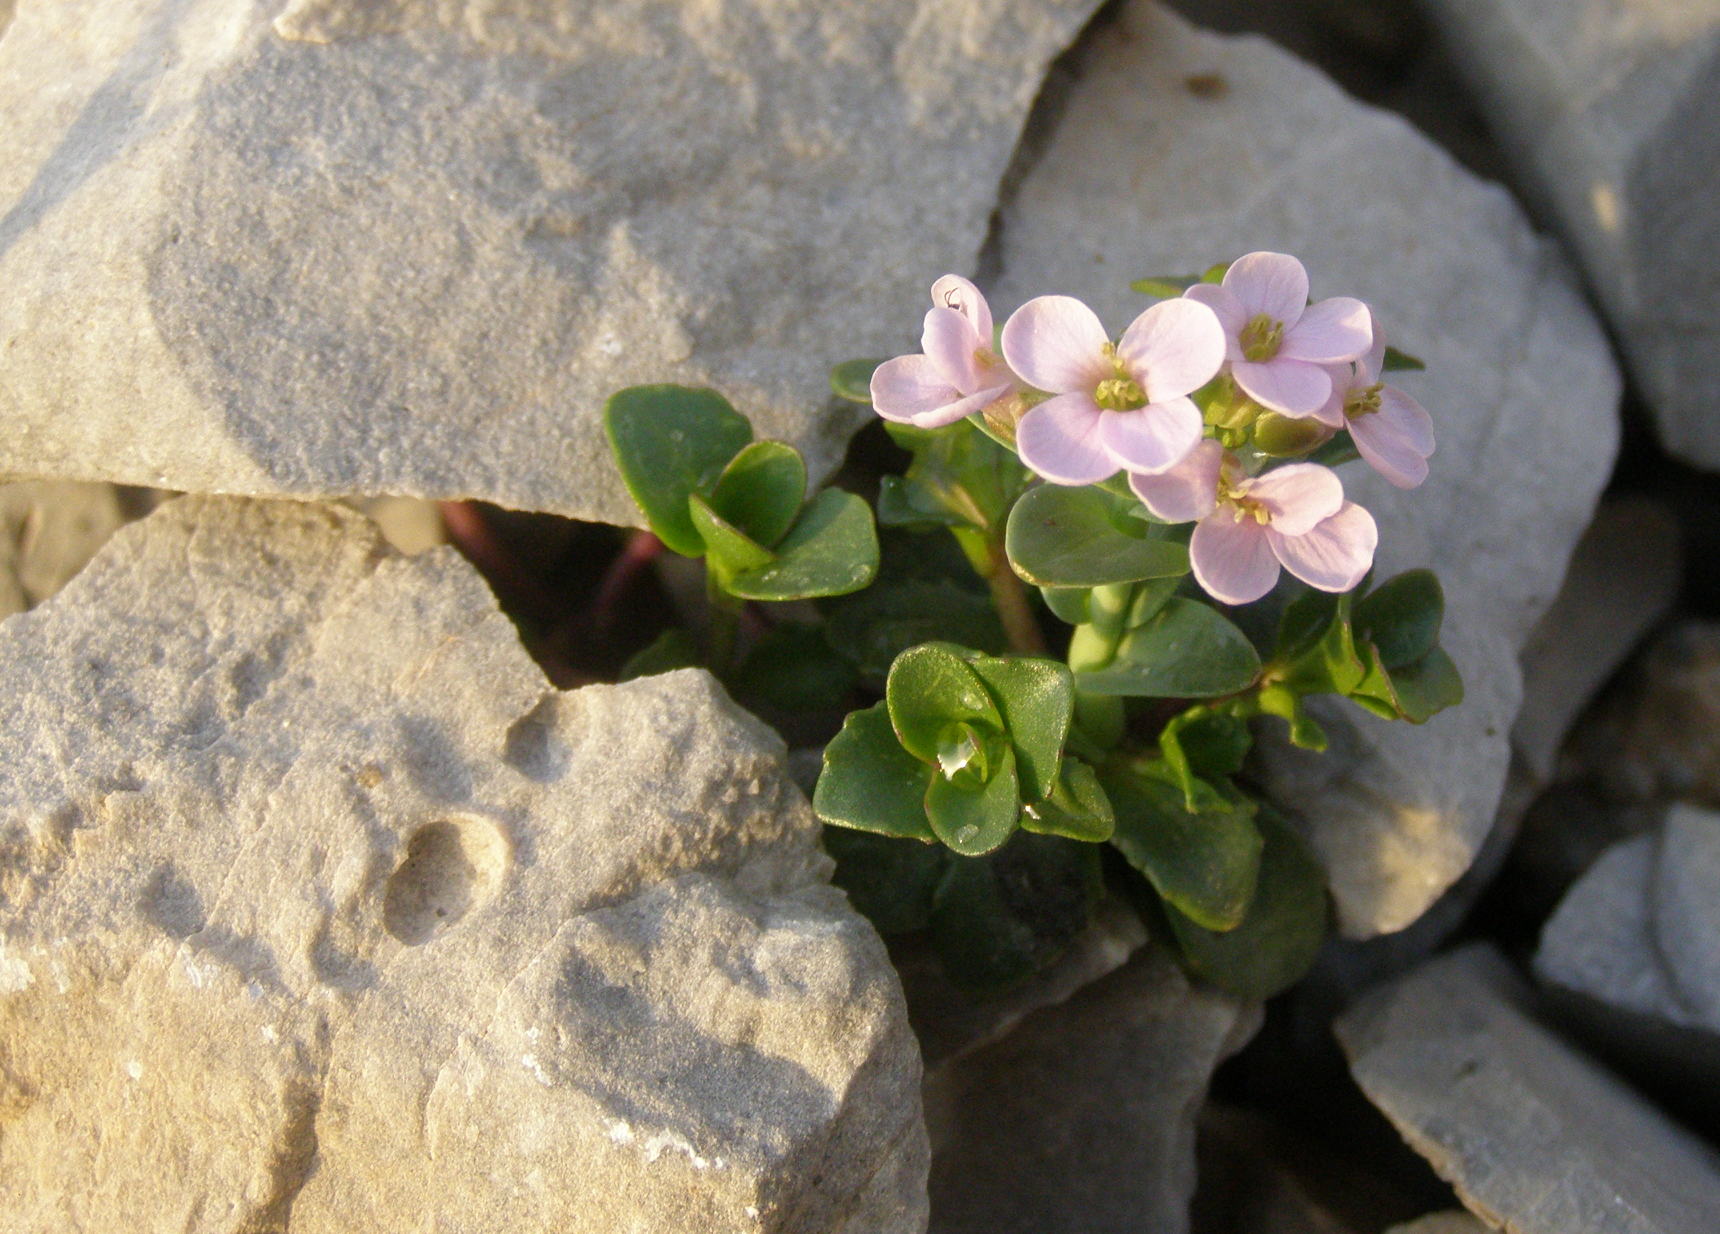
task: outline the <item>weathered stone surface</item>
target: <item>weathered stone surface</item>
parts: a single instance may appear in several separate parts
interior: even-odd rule
[[[1259,1008],[1192,984],[1163,950],[1149,946],[1123,966],[1060,1004],[1035,1011],[1002,1040],[929,1070],[925,1084],[927,1120],[933,1145],[931,1229],[938,1234],[1177,1234],[1188,1229],[1188,1206],[1194,1187],[1195,1120],[1214,1069],[1252,1036],[1260,1021]]]
[[[1391,1227],[1385,1234],[1487,1234],[1492,1227],[1487,1226],[1472,1214],[1458,1210],[1447,1212],[1430,1214],[1410,1222]]]
[[[1679,805],[1669,813],[1661,830],[1627,840],[1607,852],[1572,888],[1544,929],[1536,961],[1537,976],[1561,990],[1578,996],[1585,1023],[1654,1071],[1711,1086],[1720,1082],[1720,813]]]
[[[1465,1205],[1491,1225],[1518,1234],[1568,1234],[1577,1230],[1629,1234],[1708,1234],[1720,1209],[1720,1157],[1617,1080],[1537,1023],[1523,1008],[1521,987],[1499,954],[1481,945],[1444,956],[1403,980],[1365,996],[1336,1026],[1356,1080],[1416,1150],[1455,1186]]]
[[[262,494],[481,497],[506,506],[629,523],[639,518],[608,458],[599,420],[604,399],[620,385],[666,380],[719,386],[768,435],[802,447],[816,475],[832,468],[860,411],[824,410],[832,362],[903,349],[902,306],[923,302],[932,277],[973,266],[1022,123],[1047,63],[1073,36],[1098,0],[985,0],[959,8],[916,0],[608,3],[582,0],[21,0],[0,47],[0,108],[8,118],[0,174],[0,472],[119,480],[191,490]]]
[[[1521,693],[1516,655],[1551,597],[1615,454],[1619,381],[1602,336],[1553,249],[1536,237],[1504,191],[1478,181],[1398,118],[1355,103],[1314,71],[1259,38],[1223,38],[1199,32],[1154,5],[1138,0],[1091,46],[1040,156],[1002,212],[999,308],[1048,291],[1081,295],[1118,329],[1149,302],[1126,289],[1130,278],[1191,270],[1262,247],[1295,253],[1309,265],[1316,295],[1357,294],[1375,306],[1395,342],[1427,360],[1428,372],[1400,378],[1433,413],[1440,442],[1428,483],[1409,494],[1391,488],[1363,466],[1345,469],[1346,488],[1380,520],[1379,576],[1422,564],[1438,569],[1448,597],[1445,643],[1466,677],[1468,700],[1421,728],[1378,721],[1344,704],[1321,711],[1333,751],[1319,757],[1279,747],[1270,755],[1276,793],[1308,818],[1313,842],[1328,867],[1344,931],[1358,937],[1404,928],[1467,869],[1494,818],[1508,760],[1508,735]]]
[[[128,516],[119,491],[113,485],[70,482],[30,481],[0,485],[0,617],[29,609],[55,593],[84,566]]]
[[[55,599],[0,626],[0,723],[12,752],[0,785],[0,1204],[13,1231],[493,1231],[923,1231],[926,1158],[917,1055],[880,941],[830,886],[809,806],[784,777],[780,742],[697,671],[563,694],[547,687],[475,573],[449,549],[397,557],[359,515],[307,504],[187,498],[126,529]]]
[[[1720,468],[1720,363],[1720,217],[1711,207],[1720,190],[1720,5],[1711,0],[1431,0],[1424,6],[1441,27],[1523,182],[1571,244],[1623,342],[1634,375],[1647,395],[1668,449],[1706,467]]]

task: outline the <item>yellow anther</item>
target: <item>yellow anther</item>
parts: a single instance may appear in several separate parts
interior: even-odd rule
[[[1126,377],[1101,380],[1094,391],[1095,402],[1103,409],[1115,411],[1125,411],[1138,409],[1146,405],[1145,394],[1138,382]]]
[[[1376,383],[1369,386],[1356,388],[1346,394],[1344,402],[1344,413],[1347,418],[1356,418],[1376,413],[1380,410],[1383,383]]]
[[[1283,324],[1263,314],[1258,314],[1248,322],[1241,333],[1240,341],[1245,359],[1251,362],[1262,362],[1271,360],[1277,355],[1282,341]]]

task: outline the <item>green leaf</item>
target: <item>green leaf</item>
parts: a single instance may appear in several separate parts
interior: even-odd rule
[[[1388,671],[1376,657],[1375,669],[1363,683],[1363,689],[1351,696],[1353,700],[1387,718],[1401,718],[1417,724],[1423,723],[1445,708],[1460,703],[1463,697],[1463,682],[1454,663],[1443,649],[1436,647],[1420,661]],[[1369,702],[1377,702],[1378,706],[1369,706]]]
[[[1334,468],[1361,458],[1360,452],[1355,448],[1353,440],[1347,429],[1341,429],[1331,439],[1307,456],[1304,461]]]
[[[1252,745],[1252,738],[1246,722],[1227,711],[1215,711],[1212,705],[1196,705],[1170,720],[1161,731],[1159,743],[1162,756],[1185,795],[1185,808],[1198,809],[1200,779],[1222,780],[1238,773]]]
[[[967,787],[953,779],[935,774],[927,790],[923,808],[933,831],[944,844],[963,856],[979,856],[999,848],[1016,829],[1021,809],[1020,792],[1013,749],[1006,743],[1001,743],[1001,756],[987,781],[975,787]]]
[[[837,652],[854,663],[863,676],[882,683],[896,657],[911,647],[928,642],[948,642],[993,653],[1003,650],[1007,641],[990,598],[945,579],[906,578],[889,584],[881,581],[859,593],[834,601],[829,610],[825,636]]]
[[[693,493],[687,499],[692,523],[702,541],[709,563],[717,573],[719,585],[724,585],[738,574],[768,566],[775,556],[718,515],[701,494]]]
[[[1196,698],[1226,695],[1249,687],[1260,674],[1260,658],[1244,634],[1235,625],[1204,603],[1174,597],[1148,622],[1124,634],[1112,664],[1101,670],[1076,675],[1076,687],[1079,691],[1109,695]]]
[[[1379,650],[1381,662],[1390,671],[1423,659],[1437,645],[1443,617],[1443,592],[1437,576],[1431,570],[1419,569],[1397,575],[1355,602],[1353,609],[1353,626],[1357,640],[1373,643]]]
[[[1116,812],[1116,827],[1110,843],[1147,878],[1166,903],[1211,929],[1231,929],[1242,921],[1256,888],[1262,842],[1253,820],[1253,802],[1232,800],[1204,782],[1198,784],[1199,811],[1188,811],[1174,773],[1160,760],[1139,760],[1130,765],[1106,769],[1101,780]]]
[[[829,381],[832,392],[840,398],[871,406],[870,383],[873,371],[885,361],[876,359],[855,359],[840,363],[833,367],[830,373]]]
[[[1073,676],[1065,664],[1042,658],[1020,658],[968,657],[969,666],[981,677],[1002,714],[1004,727],[1013,744],[1022,781],[1022,795],[1031,801],[1050,795],[1058,780],[1060,759],[1073,714]]]
[[[630,657],[620,669],[617,680],[624,681],[651,676],[701,664],[702,660],[698,646],[686,631],[677,626],[665,630],[650,644]]]
[[[937,839],[925,814],[924,798],[933,778],[933,769],[910,755],[897,740],[883,702],[868,709],[852,713],[824,751],[823,768],[813,796],[813,809],[824,822],[880,834],[930,841]]]
[[[1274,656],[1275,674],[1280,681],[1300,694],[1329,693],[1350,694],[1359,686],[1367,672],[1366,663],[1355,644],[1350,616],[1350,594],[1337,595],[1311,590],[1288,606],[1280,625],[1278,649]]]
[[[1154,296],[1160,299],[1169,299],[1179,297],[1190,287],[1202,281],[1199,275],[1185,276],[1149,276],[1131,282],[1130,289],[1135,292]]]
[[[1255,821],[1264,842],[1256,893],[1240,925],[1223,933],[1208,929],[1168,905],[1167,913],[1186,967],[1194,975],[1230,993],[1249,1000],[1265,1000],[1290,987],[1311,969],[1327,932],[1327,903],[1323,870],[1301,839],[1272,811],[1263,809]]]
[[[1426,367],[1424,361],[1388,345],[1385,350],[1382,366],[1382,372],[1405,371],[1423,371]]]
[[[1143,626],[1162,611],[1183,580],[1178,577],[1168,577],[1163,579],[1144,580],[1134,587],[1128,611],[1124,619],[1125,630]]]
[[[799,452],[784,443],[768,440],[750,444],[730,461],[718,479],[710,498],[710,507],[726,521],[766,548],[776,544],[788,532],[802,506],[806,488],[806,467]]]
[[[864,588],[874,577],[878,563],[878,546],[870,509],[861,498],[836,488],[821,491],[805,508],[786,536],[775,548],[776,561],[736,576],[724,586],[729,593],[745,599],[783,601],[844,594]]]
[[[1005,549],[1018,575],[1039,586],[1090,586],[1180,576],[1189,572],[1186,546],[1151,536],[1151,526],[1129,515],[1136,502],[1096,488],[1043,484],[1024,493],[1009,515]]]
[[[1079,625],[1091,620],[1090,600],[1092,595],[1092,588],[1068,587],[1046,587],[1039,589],[1050,611],[1061,620],[1071,625]]]
[[[822,843],[837,865],[831,882],[846,892],[852,905],[884,935],[923,930],[929,925],[935,892],[945,876],[950,860],[949,851],[940,845],[885,836],[833,826],[823,829]]]
[[[1201,276],[1200,281],[1209,284],[1221,284],[1233,263],[1226,261],[1211,265]]]
[[[675,553],[691,557],[701,556],[706,549],[689,515],[688,496],[696,492],[708,492],[725,466],[752,438],[751,424],[716,391],[672,385],[649,385],[626,388],[612,395],[605,405],[605,430],[625,485],[655,534]]]
[[[1102,888],[1097,847],[1019,831],[1006,847],[985,857],[953,859],[934,899],[931,921],[934,943],[952,983],[971,991],[995,990],[1033,975],[1058,959],[1087,925]]]
[[[886,698],[891,722],[902,746],[922,762],[935,764],[950,726],[966,723],[996,734],[1005,730],[1001,714],[979,675],[951,645],[934,643],[918,646],[901,654],[890,668],[886,688]]]
[[[790,711],[814,711],[840,707],[857,685],[857,674],[852,664],[836,653],[826,640],[822,627],[798,622],[781,624],[768,630],[750,652],[727,685],[738,700],[756,712],[761,706]]]
[[[1273,685],[1258,691],[1257,704],[1262,713],[1284,719],[1288,724],[1290,741],[1297,747],[1321,753],[1328,747],[1328,739],[1323,729],[1308,714],[1301,697],[1288,687],[1281,685]]]
[[[880,493],[880,519],[888,525],[973,527],[989,535],[1001,523],[1013,503],[1033,477],[1013,452],[993,440],[972,421],[964,420],[932,431],[895,423],[885,425],[893,440],[915,456],[901,479],[888,478]]]
[[[1101,843],[1111,839],[1115,828],[1114,811],[1093,767],[1073,758],[1064,758],[1059,782],[1050,796],[1024,806],[1021,821],[1022,829],[1036,833],[1061,836],[1088,843]]]

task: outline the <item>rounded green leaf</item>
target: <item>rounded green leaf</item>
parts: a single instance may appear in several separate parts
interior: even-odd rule
[[[735,596],[753,600],[784,601],[846,594],[867,586],[878,570],[878,543],[870,509],[862,498],[838,489],[826,489],[809,502],[785,537],[775,547],[775,562],[729,579],[726,589]]]
[[[1073,675],[1065,664],[1042,658],[1015,658],[969,657],[969,664],[985,684],[1002,715],[1004,728],[1014,746],[1025,798],[1035,800],[1048,796],[1056,785],[1063,746],[1068,734],[1073,712]]]
[[[1013,750],[1006,744],[1001,744],[1001,755],[987,782],[976,787],[967,787],[955,780],[935,775],[927,789],[924,803],[925,813],[935,834],[950,849],[965,856],[979,856],[999,848],[1016,829],[1021,810],[1020,794]]]
[[[1050,611],[1061,620],[1071,625],[1079,625],[1092,619],[1089,602],[1093,591],[1089,588],[1041,587],[1041,593]]]
[[[934,771],[904,750],[894,734],[884,703],[848,715],[841,730],[824,750],[824,765],[813,796],[813,809],[824,822],[870,832],[929,841],[937,839],[925,814],[924,801]]]
[[[794,522],[806,494],[806,467],[799,452],[784,443],[769,440],[750,443],[728,463],[717,480],[710,497],[710,505],[722,518],[760,544],[770,548],[783,538]]]
[[[774,560],[774,555],[721,517],[699,493],[688,495],[689,514],[693,525],[703,544],[709,563],[716,571],[720,582],[743,572],[767,566]]]
[[[1186,808],[1183,790],[1164,763],[1141,761],[1130,767],[1109,769],[1101,780],[1115,810],[1115,830],[1110,842],[1142,873],[1166,902],[1205,927],[1216,930],[1231,929],[1242,921],[1256,889],[1263,842],[1254,824],[1252,804],[1232,801],[1202,782],[1198,795],[1202,809],[1192,812]]]
[[[989,596],[963,587],[949,578],[907,578],[879,582],[859,593],[833,602],[827,610],[826,636],[839,653],[854,662],[862,674],[882,682],[895,658],[906,649],[926,642],[943,641],[991,652],[1002,651],[1007,641]]]
[[[1042,834],[1062,836],[1087,843],[1101,843],[1112,838],[1115,826],[1114,810],[1093,768],[1077,759],[1064,759],[1062,774],[1053,793],[1042,800],[1024,806],[1021,821],[1024,830]]]
[[[837,364],[830,372],[829,381],[832,392],[841,398],[866,405],[871,406],[870,383],[873,371],[885,361],[876,359],[854,359]]]
[[[1419,661],[1390,670],[1389,677],[1399,714],[1412,723],[1423,723],[1441,710],[1461,703],[1464,693],[1463,681],[1456,665],[1442,648],[1436,647]]]
[[[1264,841],[1256,893],[1239,926],[1221,933],[1205,928],[1170,906],[1166,911],[1186,967],[1194,975],[1230,993],[1249,1000],[1265,1000],[1283,991],[1303,977],[1314,964],[1329,927],[1324,872],[1301,838],[1270,810],[1262,809],[1255,822]]]
[[[1076,688],[1084,692],[1108,695],[1195,698],[1222,696],[1245,689],[1257,679],[1261,667],[1258,655],[1243,632],[1212,608],[1197,601],[1173,598],[1150,620],[1124,634],[1112,664],[1101,670],[1077,674]]]
[[[1354,603],[1352,623],[1357,640],[1373,643],[1380,653],[1381,662],[1390,671],[1423,659],[1437,645],[1443,617],[1443,590],[1437,577],[1431,570],[1419,569],[1400,574],[1382,584]]]
[[[674,552],[694,558],[704,553],[704,543],[693,526],[687,500],[693,492],[708,492],[727,463],[753,438],[751,424],[714,390],[665,384],[630,387],[613,394],[605,405],[604,427],[625,485],[654,532]]]
[[[1008,518],[1005,549],[1017,573],[1028,582],[1047,587],[1086,587],[1184,575],[1190,570],[1186,546],[1151,536],[1152,526],[1130,515],[1135,501],[1095,488],[1043,484],[1028,491],[1016,503]]]
[[[1423,371],[1426,367],[1425,362],[1419,358],[1387,345],[1382,364],[1382,372],[1407,371]]]
[[[886,699],[891,722],[902,746],[923,763],[936,763],[945,739],[946,729],[964,722],[993,733],[1004,732],[1003,718],[980,677],[951,645],[932,643],[912,648],[898,656],[890,670],[886,685]]]

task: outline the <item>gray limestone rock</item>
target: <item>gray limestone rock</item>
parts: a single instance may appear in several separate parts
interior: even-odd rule
[[[1710,1234],[1720,1210],[1720,1157],[1626,1086],[1538,1023],[1525,1009],[1521,985],[1498,953],[1481,945],[1441,957],[1404,979],[1367,995],[1336,1024],[1356,1081],[1403,1135],[1459,1193],[1465,1205],[1491,1225],[1518,1234],[1570,1234],[1574,1231],[1605,1231],[1609,1234]]]
[[[936,1234],[1177,1234],[1188,1229],[1189,1201],[1195,1186],[1195,1121],[1214,1069],[1250,1039],[1260,1022],[1260,1009],[1191,982],[1161,948],[1147,946],[1121,968],[1074,994],[1067,1002],[1034,1011],[1003,1039],[932,1068],[926,1078],[926,1110],[933,1146],[931,1230]]]
[[[1385,1234],[1487,1234],[1492,1227],[1487,1226],[1472,1214],[1458,1210],[1430,1214],[1410,1222],[1391,1227]]]
[[[1127,290],[1131,278],[1189,271],[1260,248],[1294,252],[1308,265],[1316,296],[1354,293],[1374,305],[1394,343],[1426,360],[1429,371],[1395,378],[1433,413],[1439,444],[1428,483],[1414,492],[1395,491],[1359,463],[1343,471],[1347,492],[1376,514],[1381,530],[1378,576],[1425,564],[1439,571],[1448,597],[1444,642],[1465,675],[1467,701],[1420,728],[1382,722],[1342,703],[1319,713],[1333,740],[1324,757],[1275,746],[1268,754],[1276,794],[1305,815],[1313,844],[1327,865],[1344,932],[1361,937],[1405,928],[1468,868],[1492,824],[1509,760],[1508,736],[1521,694],[1517,655],[1557,588],[1569,553],[1589,518],[1616,451],[1619,379],[1601,333],[1554,250],[1534,234],[1505,191],[1477,180],[1399,118],[1355,103],[1318,73],[1260,38],[1206,35],[1145,0],[1136,0],[1076,65],[1076,82],[1002,216],[997,308],[1003,312],[1037,293],[1077,294],[1118,331],[1150,301]]]
[[[0,723],[12,752],[0,784],[0,1204],[8,1231],[66,1234],[131,1230],[375,1234],[403,1231],[923,1231],[927,1150],[918,1097],[920,1066],[896,980],[878,938],[831,887],[809,806],[784,775],[781,743],[698,670],[563,694],[549,687],[475,573],[449,548],[396,556],[358,514],[318,505],[188,497],[125,529],[57,598],[0,626]]]
[[[1631,368],[1654,410],[1664,442],[1671,451],[1709,468],[1720,468],[1720,275],[1720,216],[1712,207],[1720,188],[1720,3],[1711,0],[1427,0],[1423,5],[1443,31],[1524,185],[1570,243],[1623,342]]]
[[[655,380],[719,386],[760,431],[804,449],[815,476],[830,471],[861,412],[828,408],[827,369],[838,360],[908,349],[903,306],[922,304],[936,275],[974,266],[1016,138],[1044,71],[1098,0],[986,0],[957,7],[920,0],[811,4],[798,0],[644,0],[623,6],[582,0],[21,0],[0,44],[0,349],[0,471],[254,494],[480,497],[506,506],[628,523],[639,520],[608,455],[599,414],[615,388]]]
[[[0,618],[29,609],[55,593],[84,566],[130,514],[120,491],[109,484],[56,481],[26,481],[0,485]]]

